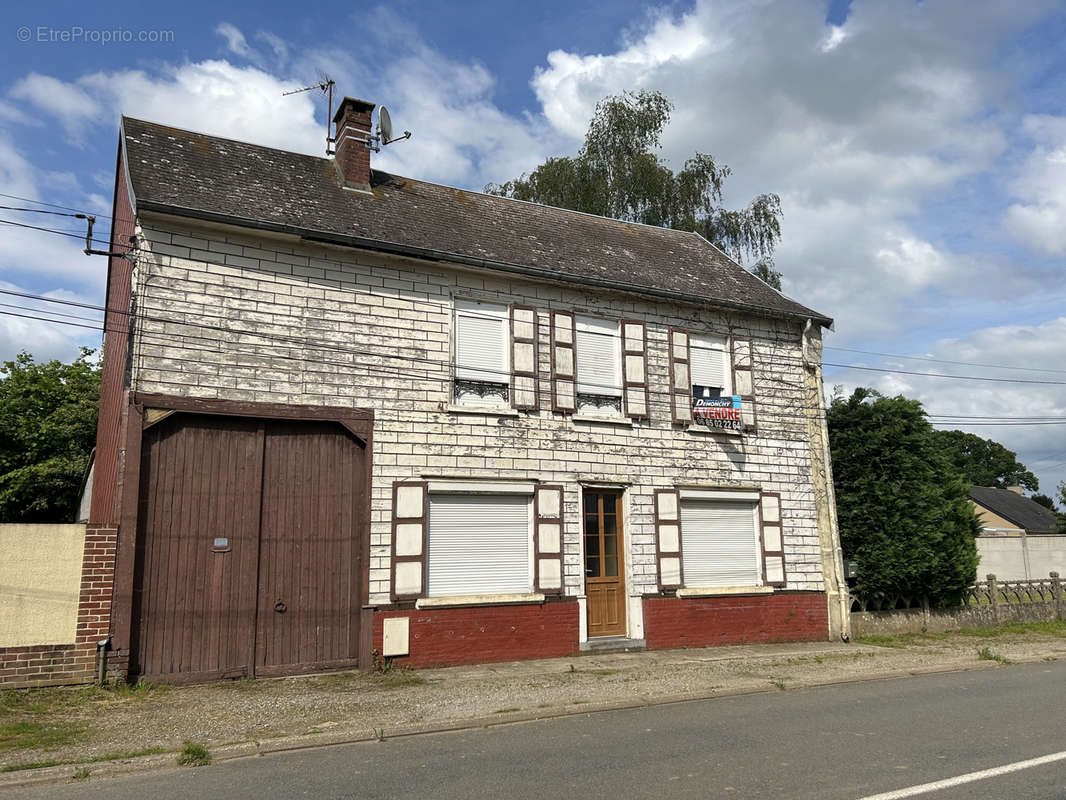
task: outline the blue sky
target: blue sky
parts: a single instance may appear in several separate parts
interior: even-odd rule
[[[1027,384],[964,381],[827,366],[827,384],[865,385],[920,398],[933,415],[1066,417],[1066,339],[1066,47],[1066,10],[1057,3],[877,2],[806,0],[703,0],[653,5],[635,0],[597,3],[393,2],[386,3],[183,5],[112,3],[84,15],[47,2],[21,8],[0,29],[9,42],[0,50],[0,192],[107,214],[110,206],[117,127],[120,113],[304,152],[321,153],[325,108],[312,93],[282,99],[281,92],[331,74],[341,92],[389,105],[396,123],[415,137],[380,154],[377,167],[472,189],[515,176],[551,155],[575,152],[597,99],[627,89],[660,89],[676,103],[662,154],[675,167],[695,151],[709,152],[734,169],[725,191],[728,204],[739,206],[765,190],[780,193],[786,217],[777,259],[788,294],[838,319],[828,346],[939,360],[925,361],[828,349],[826,362],[903,370],[1047,381]],[[0,288],[100,303],[106,264],[78,253],[77,240],[0,225]],[[1066,425],[970,427],[1017,450],[1049,493],[1066,475]],[[90,331],[0,315],[0,358],[25,348],[43,357],[66,357],[98,337]],[[4,210],[0,218],[76,231],[77,221]],[[143,32],[156,41],[100,41]]]

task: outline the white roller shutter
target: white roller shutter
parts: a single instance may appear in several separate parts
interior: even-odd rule
[[[455,375],[456,379],[503,383],[509,383],[509,351],[508,311],[506,307],[468,301],[456,301],[455,334]]]
[[[692,384],[721,388],[724,394],[728,394],[729,382],[727,378],[726,342],[722,338],[699,335],[691,335],[690,340],[690,371]]]
[[[532,591],[530,543],[531,497],[526,495],[430,495],[429,503],[428,558],[428,593],[430,597],[481,594],[527,593]]]
[[[761,583],[756,515],[756,506],[753,502],[733,501],[704,501],[682,500],[681,511],[682,553],[685,585],[689,587],[712,586],[755,586]]]
[[[577,386],[577,392],[583,394],[622,396],[621,351],[621,342],[618,322],[580,316],[576,318]]]

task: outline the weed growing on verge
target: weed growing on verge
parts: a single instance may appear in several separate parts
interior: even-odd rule
[[[87,767],[82,767],[75,771],[72,777],[72,781],[84,781],[88,779],[90,775],[90,771]]]
[[[207,748],[202,744],[186,741],[178,757],[177,762],[179,766],[203,766],[211,763],[211,755]]]
[[[981,647],[977,652],[979,660],[988,660],[995,661],[1002,664],[1009,664],[1013,663],[1012,660],[1000,654],[993,651],[987,647]]]

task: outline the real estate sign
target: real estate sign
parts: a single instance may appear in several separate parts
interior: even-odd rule
[[[741,417],[742,397],[738,396],[712,396],[712,392],[719,391],[694,384],[692,396],[693,400],[692,416],[695,423],[712,428],[735,430],[743,430],[743,425]]]

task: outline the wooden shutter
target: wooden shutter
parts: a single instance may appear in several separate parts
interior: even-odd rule
[[[763,560],[763,575],[766,584],[777,587],[786,587],[786,575],[783,545],[783,529],[781,519],[780,492],[761,492],[759,504]]]
[[[681,517],[684,572],[688,586],[755,586],[760,584],[763,567],[758,560],[758,530],[755,504],[751,501],[686,499],[682,504]]]
[[[672,416],[675,423],[687,424],[692,422],[689,335],[685,330],[671,327],[669,333],[669,351],[672,409]]]
[[[534,511],[535,529],[534,533],[535,563],[535,584],[537,591],[546,594],[561,594],[563,590],[562,573],[563,538],[563,487],[559,485],[536,486],[534,498]]]
[[[436,494],[429,495],[429,511],[427,583],[428,594],[432,597],[483,594],[529,593],[532,587],[530,572],[530,495],[506,495]]]
[[[756,430],[757,414],[753,375],[753,350],[751,340],[732,338],[731,343],[733,393],[742,397],[742,405],[741,416],[745,432],[754,433]]]
[[[682,566],[682,546],[679,492],[675,489],[655,491],[655,514],[657,565],[657,576],[660,589],[676,589],[684,586],[684,578]]]
[[[645,322],[637,320],[621,320],[622,336],[623,386],[624,413],[634,419],[645,419],[649,417],[647,369],[647,343]]]
[[[392,597],[394,601],[412,599],[426,596],[426,570],[428,499],[426,482],[414,482],[396,481],[393,485],[392,555]]]
[[[511,386],[511,404],[514,409],[536,409],[538,405],[537,398],[537,312],[535,308],[526,306],[512,305],[510,309]]]
[[[574,315],[567,311],[553,310],[551,315],[552,385],[552,404],[553,410],[572,414],[576,409],[575,364],[575,334]]]

